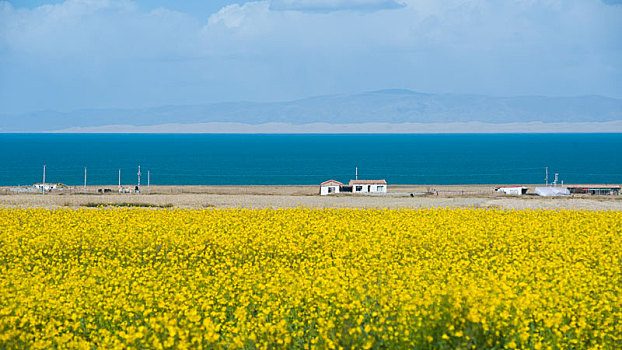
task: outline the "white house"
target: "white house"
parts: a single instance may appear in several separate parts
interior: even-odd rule
[[[38,190],[42,190],[49,191],[58,187],[58,184],[54,183],[48,183],[42,184],[44,183],[37,183],[32,186]]]
[[[384,179],[382,180],[350,180],[349,185],[352,189],[352,193],[379,193],[379,194],[387,192],[387,183]]]
[[[342,185],[344,184],[340,182],[332,179],[321,183],[320,194],[320,195],[324,195],[340,193],[340,189]]]
[[[507,187],[501,187],[495,188],[496,193],[497,192],[502,192],[508,195],[521,195],[526,194],[528,189],[527,187],[519,186],[509,186]]]

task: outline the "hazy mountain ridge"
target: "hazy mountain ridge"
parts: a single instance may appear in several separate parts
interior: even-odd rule
[[[220,103],[201,105],[167,106],[139,109],[99,109],[79,110],[66,113],[51,111],[46,111],[17,115],[0,115],[0,132],[22,132],[51,131],[79,127],[92,127],[123,124],[127,125],[146,126],[165,124],[186,124],[220,122],[253,124],[278,123],[302,124],[319,123],[339,124],[368,123],[453,123],[476,122],[501,124],[534,122],[561,123],[605,122],[622,120],[622,100],[599,96],[557,97],[526,96],[520,97],[495,97],[478,95],[430,94],[394,89],[354,94],[319,96],[294,101],[269,103],[241,102]]]

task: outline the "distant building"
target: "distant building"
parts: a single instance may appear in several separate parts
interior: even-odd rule
[[[349,184],[352,188],[352,193],[387,193],[387,182],[384,180],[350,180]]]
[[[341,193],[358,193],[381,194],[387,194],[387,182],[384,180],[350,180],[349,184],[347,185],[335,180],[330,180],[323,182],[320,186],[320,194],[325,195]]]
[[[39,190],[41,190],[50,191],[59,187],[59,184],[55,183],[44,183],[46,184],[41,183],[37,183],[32,186],[36,189]]]
[[[535,193],[539,196],[563,196],[570,195],[570,191],[567,188],[563,187],[545,186],[547,187],[539,187],[535,188]]]
[[[334,180],[331,179],[322,183],[320,189],[320,194],[322,195],[335,194],[340,193],[340,189],[344,184],[338,181]]]
[[[135,191],[130,187],[119,187],[118,190],[119,193],[132,193]]]
[[[570,192],[570,194],[575,194],[598,195],[621,195],[621,185],[599,184],[581,184],[579,185],[569,185],[565,186]]]
[[[528,188],[523,186],[507,186],[505,187],[501,187],[495,188],[496,193],[497,192],[502,192],[508,195],[523,195],[527,193]]]

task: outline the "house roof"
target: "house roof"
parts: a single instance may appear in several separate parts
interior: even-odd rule
[[[340,185],[339,186],[344,184],[338,181],[334,180],[331,179],[321,183],[321,186]]]
[[[387,184],[386,180],[382,179],[383,180],[350,180],[349,185],[353,185],[360,184],[365,185],[378,184],[385,185]]]

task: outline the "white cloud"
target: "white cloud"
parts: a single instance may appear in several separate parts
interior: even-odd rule
[[[252,16],[256,16],[259,14],[266,14],[269,10],[270,5],[268,1],[257,1],[255,2],[248,2],[241,5],[236,4],[228,5],[209,17],[208,21],[208,25],[217,25],[221,24],[230,28],[239,28],[247,18]]]
[[[40,6],[31,10],[25,9],[0,9],[0,42],[14,54],[33,56],[78,57],[98,58],[123,57],[143,57],[153,55],[178,53],[185,46],[193,46],[197,42],[187,45],[188,35],[200,29],[200,25],[191,16],[164,9],[158,9],[148,12],[141,12],[135,3],[122,0],[68,0],[60,4]]]
[[[389,8],[402,1],[364,0],[263,0],[225,6],[203,22],[190,14],[163,9],[146,11],[129,0],[69,0],[62,3],[29,9],[15,8],[7,2],[0,1],[0,107],[19,109],[53,108],[62,101],[69,109],[79,101],[85,104],[74,107],[153,105],[228,100],[279,100],[337,92],[350,92],[395,87],[434,92],[466,92],[503,95],[529,94],[572,95],[588,93],[621,96],[622,58],[622,6],[609,6],[598,0],[403,0],[406,6],[384,11],[361,10],[366,6],[374,9]],[[40,98],[28,99],[37,93]]]
[[[405,6],[402,2],[393,0],[273,0],[271,3],[271,9],[278,10],[287,10],[321,12],[339,11],[343,10],[366,11],[375,11],[379,10],[400,8]]]

